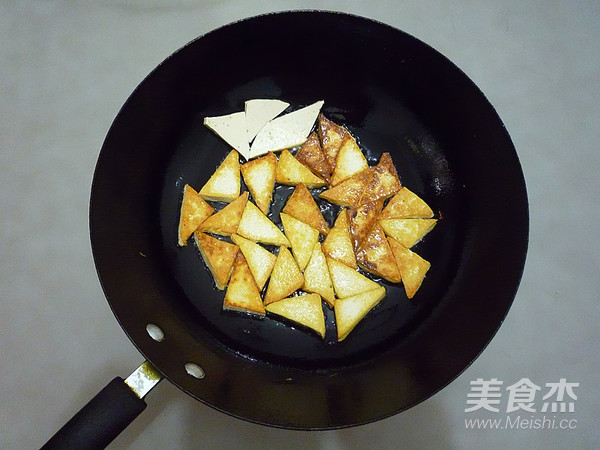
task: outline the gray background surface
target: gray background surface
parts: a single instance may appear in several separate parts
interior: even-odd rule
[[[113,317],[100,288],[93,265],[88,234],[88,204],[90,184],[99,149],[116,112],[139,82],[163,59],[195,37],[234,20],[269,11],[302,8],[319,8],[357,13],[398,27],[438,49],[471,77],[497,109],[515,143],[527,180],[531,218],[530,249],[522,282],[514,305],[497,335],[477,361],[443,391],[406,412],[374,424],[346,430],[322,432],[295,432],[267,428],[233,419],[190,398],[165,381],[149,395],[147,411],[111,445],[114,449],[181,448],[327,448],[599,448],[600,393],[598,278],[599,255],[596,238],[599,219],[598,198],[600,87],[600,4],[596,1],[423,1],[272,1],[186,1],[16,2],[0,1],[0,213],[2,220],[0,231],[0,449],[37,448],[114,375],[127,376],[142,360]],[[558,419],[576,419],[574,429],[466,430],[465,418],[506,418],[507,413],[464,412],[471,382],[478,378],[503,380],[503,389],[525,377],[542,387],[563,378],[579,384],[574,413],[553,414]],[[523,417],[542,418],[541,414],[521,412]]]

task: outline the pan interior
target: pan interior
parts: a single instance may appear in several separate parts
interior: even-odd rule
[[[167,59],[141,83],[117,116],[102,148],[94,179],[90,213],[92,247],[102,285],[117,319],[140,351],[172,381],[197,398],[234,415],[267,424],[297,428],[329,428],[367,422],[398,412],[432,395],[468,366],[491,339],[512,303],[524,265],[528,231],[527,200],[522,172],[512,143],[495,111],[474,84],[453,64],[427,45],[389,26],[345,14],[306,11],[262,16],[226,26],[197,39]],[[272,318],[261,319],[221,310],[224,292],[218,290],[193,243],[179,249],[176,237],[181,194],[185,183],[199,189],[231,149],[203,125],[203,118],[243,110],[244,101],[255,98],[278,98],[298,107],[323,99],[325,116],[349,128],[374,164],[383,152],[390,152],[403,184],[427,201],[440,219],[436,228],[413,249],[432,264],[418,295],[408,301],[402,287],[385,283],[387,296],[342,343],[336,342],[332,311],[326,307],[327,333],[324,339]],[[265,396],[248,403],[232,388],[253,373]],[[201,358],[207,375],[201,382],[190,381],[182,368],[186,358]],[[278,212],[292,188],[278,188],[270,217],[279,224]],[[146,335],[147,323],[155,323],[165,330],[165,339],[159,345]],[[323,207],[330,226],[338,209]],[[291,402],[306,404],[306,409],[286,410]],[[280,380],[293,380],[310,387],[304,390]],[[321,379],[324,372],[347,375]],[[276,401],[270,393],[276,388],[282,397]]]

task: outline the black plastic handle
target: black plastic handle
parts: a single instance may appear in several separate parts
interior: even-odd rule
[[[76,414],[42,447],[43,450],[54,449],[68,449],[72,450],[85,449],[103,449],[111,443],[146,407],[146,402],[138,397],[122,378],[116,377]]]

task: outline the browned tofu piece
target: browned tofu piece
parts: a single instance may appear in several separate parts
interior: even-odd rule
[[[180,217],[178,229],[178,246],[187,246],[187,241],[192,234],[213,212],[214,208],[210,205],[190,186],[186,184],[183,191],[183,197],[180,212]]]
[[[319,196],[324,199],[334,204],[351,208],[356,208],[361,205],[361,200],[366,187],[373,180],[374,176],[373,174],[374,168],[370,168],[364,170],[345,180],[333,187],[320,193]]]
[[[359,248],[370,232],[372,227],[376,221],[383,208],[383,200],[378,200],[378,201],[367,203],[356,208],[351,208],[347,210],[349,223],[349,227],[353,240],[355,251]]]
[[[334,123],[320,114],[318,118],[318,125],[317,129],[321,141],[321,145],[326,158],[331,170],[335,169],[337,155],[343,140],[349,133],[346,129],[341,126]]]
[[[228,282],[233,266],[234,261],[239,250],[238,246],[215,238],[199,231],[194,232],[194,239],[203,259],[213,276],[216,285],[219,290],[224,290]]]
[[[330,182],[330,186],[335,186],[344,180],[368,168],[369,166],[367,161],[354,137],[349,134],[343,140],[337,155],[335,168],[333,171]]]
[[[401,275],[399,270],[393,253],[389,243],[383,230],[379,223],[375,223],[370,233],[356,254],[357,261],[360,267],[375,275],[394,283],[399,283],[401,280]]]
[[[306,166],[316,175],[324,180],[329,181],[332,169],[326,159],[316,132],[312,132],[309,136],[304,144],[303,144],[295,155],[297,160]]]
[[[236,199],[219,211],[215,213],[203,222],[199,229],[202,231],[223,236],[228,236],[236,232],[244,210],[248,199],[248,193],[246,190]]]
[[[247,162],[241,165],[240,169],[246,184],[256,204],[265,215],[268,214],[274,187],[277,162],[277,157],[272,153],[268,153],[267,155]]]
[[[264,316],[265,312],[264,306],[259,291],[252,274],[242,253],[239,251],[234,262],[233,269],[223,302],[223,309],[244,312]]]
[[[342,209],[339,214],[334,225],[325,239],[322,245],[323,252],[326,256],[341,262],[353,268],[357,267],[355,254],[351,236],[349,231],[348,218],[346,211]]]
[[[392,197],[380,215],[378,219],[397,218],[433,218],[434,214],[432,209],[427,205],[428,204],[404,185],[397,194]]]
[[[426,274],[430,267],[430,263],[414,252],[404,246],[393,238],[388,238],[391,248],[396,259],[397,265],[401,274],[406,294],[409,299],[413,297],[420,287]]]
[[[297,185],[293,192],[287,200],[286,204],[282,211],[299,220],[300,220],[318,230],[322,234],[326,234],[329,232],[329,228],[321,213],[321,212],[312,195],[306,186],[302,183]]]
[[[306,166],[300,162],[287,150],[283,150],[280,155],[276,168],[276,181],[281,184],[295,186],[301,183],[310,188],[316,188],[325,186],[327,184],[325,180],[317,176]]]
[[[382,199],[387,199],[399,191],[402,187],[391,157],[389,153],[383,153],[379,162],[375,167],[371,168],[371,175],[366,182],[362,196],[360,200],[360,205]]]

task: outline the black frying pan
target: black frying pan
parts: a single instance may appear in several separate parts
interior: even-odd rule
[[[384,24],[347,14],[306,11],[264,15],[222,27],[188,44],[157,67],[135,90],[115,119],[101,151],[93,182],[90,212],[91,241],[98,273],[109,303],[120,324],[145,358],[166,378],[192,396],[221,411],[259,424],[298,429],[328,429],[368,423],[400,412],[436,393],[465,369],[486,346],[502,322],[514,298],[524,266],[528,235],[528,208],[524,179],[513,145],[499,117],[477,87],[447,59],[417,39]],[[324,340],[271,318],[261,319],[222,311],[223,292],[217,290],[194,245],[178,249],[176,237],[181,192],[185,182],[199,189],[231,148],[204,126],[202,118],[242,110],[245,99],[278,98],[299,106],[325,99],[324,114],[351,130],[374,163],[383,152],[390,152],[404,185],[423,197],[441,217],[437,227],[414,249],[433,264],[421,288],[413,300],[408,301],[401,287],[387,284],[387,296],[344,341],[337,344],[332,312],[327,308],[327,333]],[[279,188],[271,218],[279,224],[278,212],[291,189]],[[147,332],[149,323],[158,326],[165,335],[159,343]],[[201,367],[203,378],[191,376],[189,362]]]

